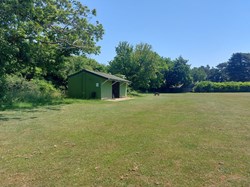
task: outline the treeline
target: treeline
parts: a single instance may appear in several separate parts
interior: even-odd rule
[[[191,90],[194,85],[202,81],[223,82],[233,81],[240,82],[245,82],[250,81],[250,53],[234,53],[228,62],[222,63],[215,67],[204,66],[192,68],[186,59],[180,56],[175,59],[171,59],[167,57],[163,57],[153,50],[152,46],[146,43],[141,43],[134,46],[126,42],[120,42],[116,48],[116,56],[106,65],[101,64],[92,59],[87,58],[88,54],[96,54],[100,53],[100,47],[95,44],[102,39],[104,32],[103,26],[95,18],[96,14],[96,10],[91,10],[77,0],[41,0],[37,1],[32,0],[22,1],[9,0],[0,3],[0,107],[6,103],[10,105],[15,102],[29,101],[30,102],[47,102],[54,99],[63,97],[67,91],[67,76],[84,68],[97,71],[108,72],[120,76],[124,76],[131,81],[131,89],[143,92],[150,92],[159,91],[163,92],[176,91]]]
[[[226,62],[220,64],[215,67],[203,66],[191,68],[187,60],[182,57],[181,56],[173,60],[166,57],[162,57],[153,50],[151,45],[142,43],[135,46],[135,47],[126,42],[120,42],[116,49],[116,55],[112,61],[111,60],[108,66],[108,71],[114,74],[123,74],[126,78],[132,82],[131,87],[136,90],[145,92],[146,91],[159,91],[164,92],[187,91],[187,90],[191,91],[196,84],[203,81],[218,82],[246,82],[250,81],[250,53],[236,53]]]
[[[155,91],[159,89],[175,87],[179,87],[181,86],[185,87],[191,84],[192,80],[190,66],[186,63],[189,62],[180,56],[174,60],[172,60],[169,58],[162,57],[157,53],[153,50],[151,45],[144,43],[137,44],[135,47],[131,45],[127,42],[120,42],[116,49],[116,55],[113,60],[109,62],[108,69],[112,74],[123,74],[126,78],[132,82],[131,87],[136,90],[144,92],[147,91]]]
[[[250,81],[250,53],[234,53],[228,61],[219,64],[215,67],[210,68],[209,66],[204,67],[204,66],[192,69],[192,74],[194,82],[204,81],[206,80],[214,82],[225,82],[232,81],[241,82],[239,81],[245,82]]]
[[[41,102],[46,102],[63,97],[67,91],[67,76],[76,72],[82,69],[87,69],[115,74],[118,76],[122,76],[131,81],[130,89],[142,92],[181,92],[185,91],[206,92],[245,92],[250,91],[250,87],[249,83],[250,79],[249,71],[250,67],[250,61],[249,54],[241,53],[234,53],[228,62],[222,63],[215,67],[204,66],[191,68],[187,60],[180,56],[173,60],[166,57],[162,57],[153,50],[151,45],[143,43],[138,44],[134,47],[127,42],[120,42],[116,49],[116,57],[106,65],[101,64],[96,61],[85,56],[64,56],[59,68],[53,73],[51,77],[44,76],[39,67],[36,67],[36,73],[31,77],[29,73],[24,71],[8,74],[7,73],[0,77],[0,104],[10,105],[16,102],[30,102],[34,103]]]

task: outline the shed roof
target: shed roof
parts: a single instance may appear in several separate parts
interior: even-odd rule
[[[114,75],[101,72],[91,71],[93,70],[82,69],[84,70],[82,70],[78,72],[68,76],[69,77],[76,75],[83,72],[87,72],[98,76],[101,77],[102,77],[109,80],[123,82],[131,82],[127,80],[116,76]]]

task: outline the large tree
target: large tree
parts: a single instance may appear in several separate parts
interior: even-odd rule
[[[146,43],[141,43],[137,45],[136,46],[134,51],[133,60],[136,66],[136,76],[134,76],[133,82],[135,89],[141,90],[143,91],[155,89],[159,88],[163,84],[164,78],[164,68],[165,68],[163,59],[155,52],[152,50],[152,46]]]
[[[226,69],[227,72],[230,80],[233,81],[250,81],[250,53],[234,53],[231,58],[229,60]]]
[[[227,62],[223,62],[225,63],[221,63],[216,66],[216,68],[214,68],[214,67],[210,69],[207,77],[207,80],[214,82],[225,82],[229,80],[227,72]]]
[[[96,15],[96,10],[91,10],[86,6],[82,5],[79,1],[75,0],[1,0],[0,7],[0,58],[1,74],[21,72],[23,75],[27,75],[29,79],[37,75],[37,71],[45,77],[53,77],[54,72],[58,71],[58,69],[63,61],[63,57],[72,55],[73,54],[89,54],[94,53],[96,54],[100,52],[100,47],[95,44],[101,39],[104,32],[102,25],[97,21],[93,20]]]
[[[120,42],[116,48],[115,47],[116,55],[113,60],[109,62],[109,71],[113,74],[121,74],[125,76],[127,78],[131,79],[134,74],[136,73],[132,57],[133,55],[133,46],[128,43],[129,42],[123,41],[125,42]]]
[[[191,75],[194,83],[202,81],[205,81],[207,77],[206,70],[205,72],[204,68],[200,67],[195,67],[191,69]]]
[[[164,72],[166,69],[166,64],[163,59],[157,53],[152,50],[152,46],[148,44],[144,43],[138,44],[134,47],[127,42],[120,42],[116,50],[116,55],[114,59],[109,64],[109,71],[114,74],[122,74],[133,83],[131,85],[133,89],[143,91],[150,90],[154,90],[158,88],[163,84],[164,80]]]
[[[186,60],[182,57],[180,56],[171,62],[169,69],[166,74],[165,76],[166,82],[166,87],[168,88],[183,87],[183,88],[188,86],[191,84],[192,80],[191,74],[190,65],[187,64],[188,60]]]

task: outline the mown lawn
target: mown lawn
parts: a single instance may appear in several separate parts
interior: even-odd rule
[[[81,101],[71,104],[49,106],[30,109],[21,109],[0,111],[0,186],[7,186],[144,186],[246,186],[250,186],[250,93],[218,93],[216,94],[163,94],[159,96],[147,95],[130,100],[118,102],[98,101]]]

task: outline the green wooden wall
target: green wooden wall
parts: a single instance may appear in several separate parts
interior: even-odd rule
[[[120,98],[123,97],[127,97],[127,83],[120,83]]]
[[[84,96],[82,95],[83,83],[82,74],[78,73],[80,74],[77,74],[68,78],[68,94],[70,97],[77,98],[81,98]]]
[[[83,77],[82,77],[84,82],[83,83],[83,98],[88,99],[101,99],[101,83],[106,80],[105,79],[98,76],[96,76],[90,73],[84,72],[82,73]]]
[[[100,99],[111,99],[112,97],[112,81],[110,81],[102,77],[83,71],[69,77],[68,80],[68,93],[69,97],[87,99],[93,99],[91,98]],[[126,97],[127,95],[127,83],[120,83],[120,97]]]
[[[101,98],[104,99],[111,99],[112,97],[112,81],[107,81],[102,83],[101,92]]]

